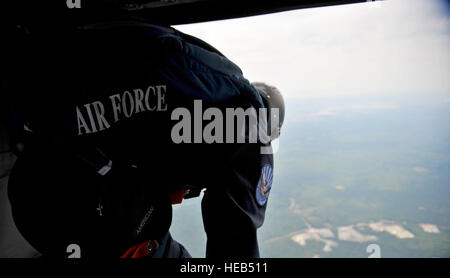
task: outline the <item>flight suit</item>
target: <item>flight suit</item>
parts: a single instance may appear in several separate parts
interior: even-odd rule
[[[26,240],[45,256],[67,256],[67,247],[74,243],[80,247],[82,258],[109,257],[131,257],[144,250],[142,257],[188,257],[186,250],[170,237],[169,230],[172,214],[173,192],[198,192],[205,189],[202,201],[202,214],[207,240],[206,256],[215,258],[234,257],[259,257],[257,230],[262,225],[273,178],[273,157],[271,153],[261,151],[263,147],[270,148],[270,142],[250,142],[252,123],[248,118],[243,130],[236,129],[230,137],[226,117],[222,118],[225,138],[234,138],[239,134],[246,138],[245,142],[223,139],[205,143],[204,130],[213,119],[198,111],[200,100],[202,113],[212,107],[224,115],[232,108],[253,109],[265,108],[264,103],[256,88],[243,77],[241,70],[218,51],[204,42],[168,27],[137,20],[86,23],[70,30],[47,30],[35,33],[27,37],[8,88],[12,96],[12,108],[24,127],[25,148],[18,158],[11,172],[8,191],[15,223]],[[177,109],[190,113],[191,136],[174,132],[174,127],[182,118],[173,114]],[[159,247],[149,251],[150,240],[154,240]],[[264,117],[257,119],[256,126],[264,126]],[[186,139],[180,143],[178,135]]]

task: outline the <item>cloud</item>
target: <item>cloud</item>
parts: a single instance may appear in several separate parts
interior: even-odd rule
[[[386,1],[300,10],[246,18],[179,26],[180,30],[199,37],[217,48],[242,68],[245,76],[251,81],[265,81],[278,87],[286,97],[305,98],[340,96],[360,96],[377,94],[450,93],[450,32],[450,18],[446,1],[392,0]]]

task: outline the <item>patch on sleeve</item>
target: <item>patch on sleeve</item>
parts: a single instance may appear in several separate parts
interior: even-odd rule
[[[272,184],[273,178],[273,171],[271,165],[267,164],[262,168],[261,173],[261,174],[256,190],[256,199],[259,205],[262,206],[267,202]]]

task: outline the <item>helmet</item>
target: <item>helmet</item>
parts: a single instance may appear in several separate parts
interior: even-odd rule
[[[279,90],[275,87],[263,82],[253,82],[252,85],[257,89],[261,96],[265,104],[268,109],[268,130],[271,130],[270,136],[272,140],[278,138],[280,135],[281,128],[284,120],[285,112],[285,107],[284,100]],[[273,108],[278,109],[278,115],[272,111]],[[275,122],[278,121],[278,126],[272,126],[272,122]]]

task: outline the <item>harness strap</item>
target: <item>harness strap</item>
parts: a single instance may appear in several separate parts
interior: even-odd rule
[[[121,257],[122,258],[141,258],[146,257],[151,255],[159,248],[159,244],[158,241],[154,240],[149,240],[142,243],[136,245],[128,249]]]

